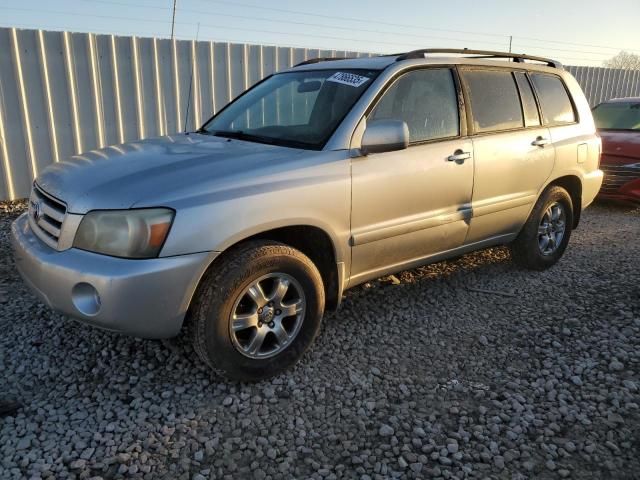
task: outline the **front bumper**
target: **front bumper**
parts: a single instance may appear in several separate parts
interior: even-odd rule
[[[169,338],[179,333],[192,296],[203,273],[217,253],[207,252],[178,256],[141,260],[116,258],[71,248],[64,251],[56,251],[44,244],[34,235],[28,223],[27,215],[23,214],[12,224],[12,244],[16,266],[25,281],[37,296],[51,308],[81,321],[100,328],[146,338]]]

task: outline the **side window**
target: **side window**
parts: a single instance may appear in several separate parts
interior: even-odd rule
[[[523,116],[517,88],[511,71],[483,70],[466,70],[462,74],[468,88],[475,132],[486,132],[504,130],[521,127],[523,126]]]
[[[545,123],[554,124],[572,123],[576,121],[575,113],[566,89],[562,81],[559,77],[552,75],[536,73],[532,73],[531,77],[540,101],[542,113]]]
[[[424,69],[410,72],[400,77],[388,89],[368,117],[369,120],[390,119],[396,119],[405,121],[409,129],[410,135],[410,143],[457,136],[459,136],[459,119],[457,94],[451,69]]]
[[[529,81],[524,73],[520,72],[514,73],[520,94],[525,120],[525,126],[537,126],[541,125],[536,101]]]

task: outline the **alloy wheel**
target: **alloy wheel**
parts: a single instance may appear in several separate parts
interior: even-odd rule
[[[298,281],[290,275],[283,273],[270,273],[259,278],[246,287],[235,301],[229,324],[231,340],[235,348],[242,354],[253,359],[262,359],[272,357],[280,353],[291,344],[299,331],[304,319],[306,303],[304,291]]]
[[[560,202],[554,202],[545,210],[538,228],[538,244],[540,252],[545,256],[554,254],[559,247],[565,234],[566,226],[566,220],[565,207]]]

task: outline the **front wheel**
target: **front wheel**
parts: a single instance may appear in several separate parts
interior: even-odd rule
[[[299,250],[274,242],[256,241],[246,243],[227,253],[221,261],[213,266],[202,281],[195,298],[188,325],[195,350],[201,359],[214,370],[229,378],[245,381],[255,381],[271,377],[295,364],[310,346],[319,330],[324,309],[324,290],[320,274],[311,260]]]
[[[558,186],[553,186],[544,191],[538,200],[526,223],[516,239],[511,245],[512,257],[517,264],[528,269],[539,270],[547,269],[556,263],[563,254],[568,244],[571,234],[573,222],[573,207],[571,198],[566,190]]]

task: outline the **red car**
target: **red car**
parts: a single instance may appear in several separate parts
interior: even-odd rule
[[[640,97],[613,99],[598,105],[592,110],[597,129],[602,139],[602,152],[600,168],[604,173],[604,180],[598,196],[602,198],[640,202]]]

